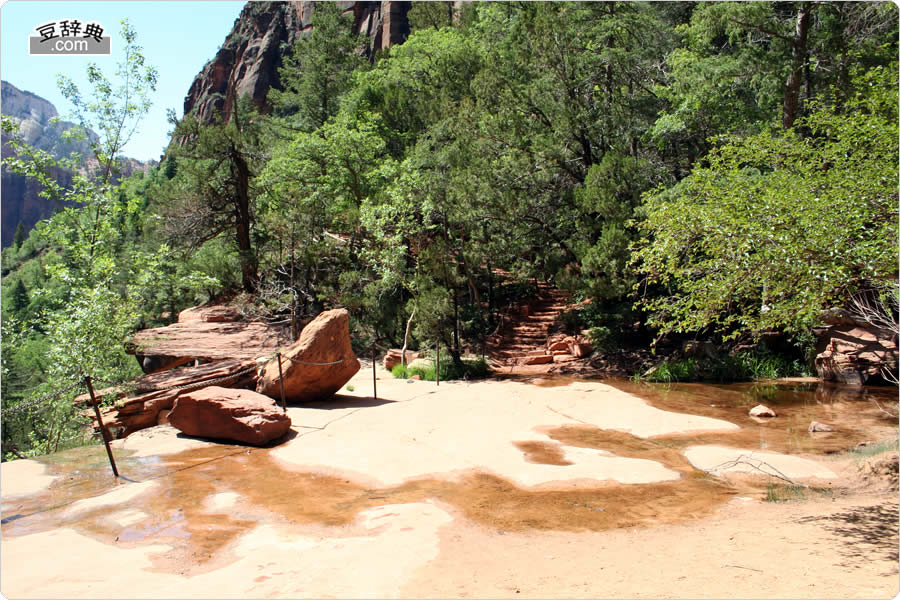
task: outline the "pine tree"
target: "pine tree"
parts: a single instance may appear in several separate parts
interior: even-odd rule
[[[29,303],[29,297],[28,292],[22,280],[18,279],[12,290],[8,301],[7,310],[14,315],[18,315],[26,309]]]
[[[27,233],[23,224],[20,220],[15,231],[13,241],[13,246],[17,249],[19,249],[24,241],[27,239]]]

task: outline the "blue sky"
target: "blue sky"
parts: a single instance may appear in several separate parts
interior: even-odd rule
[[[56,87],[56,74],[63,73],[74,79],[83,90],[87,88],[85,70],[88,62],[96,62],[108,78],[113,78],[122,45],[119,22],[126,17],[137,32],[137,43],[143,47],[145,59],[159,70],[159,80],[151,111],[143,120],[139,130],[124,149],[124,155],[143,160],[158,159],[168,141],[169,125],[166,120],[166,109],[173,108],[180,117],[185,96],[193,79],[218,50],[244,5],[244,0],[117,0],[94,1],[70,0],[7,0],[0,8],[0,78],[23,90],[30,91],[52,102],[64,119],[72,109]],[[63,19],[77,19],[83,22],[96,21],[104,27],[104,35],[111,36],[112,52],[110,56],[29,56],[27,37],[38,34],[33,30],[37,25]]]

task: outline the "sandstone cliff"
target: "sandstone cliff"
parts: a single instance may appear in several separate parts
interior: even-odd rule
[[[310,29],[310,22],[315,2],[307,1],[287,2],[248,2],[214,58],[208,62],[192,83],[184,102],[184,115],[194,110],[202,120],[209,121],[219,112],[227,119],[234,99],[248,94],[261,111],[267,112],[266,96],[271,86],[280,89],[278,69],[281,65],[283,57],[291,52],[295,41]],[[338,5],[353,16],[354,31],[367,36],[369,41],[366,51],[370,56],[376,51],[404,41],[409,33],[407,14],[411,3],[391,1],[339,1]]]
[[[70,142],[62,139],[62,134],[75,125],[69,122],[51,122],[59,116],[56,108],[48,101],[30,92],[20,90],[4,80],[0,85],[0,96],[2,100],[2,113],[13,118],[19,125],[19,132],[25,142],[38,149],[46,151],[58,158],[74,151],[81,152],[87,148],[86,142]],[[41,188],[35,181],[13,173],[3,167],[0,173],[0,195],[3,199],[0,208],[0,236],[3,248],[10,245],[19,221],[29,230],[40,220],[49,217],[57,207],[51,202],[38,196]],[[57,181],[66,187],[71,184],[73,174],[55,169],[52,174]],[[6,143],[7,137],[4,132],[2,139],[3,147],[1,155],[5,158],[11,152]]]
[[[97,162],[90,154],[88,140],[75,141],[64,139],[63,134],[74,127],[74,123],[58,120],[58,112],[53,104],[31,92],[23,91],[6,81],[2,81],[0,91],[3,115],[11,117],[18,123],[19,133],[25,142],[58,158],[66,156],[74,152],[86,157],[84,168],[89,169]],[[4,248],[12,243],[15,230],[20,221],[27,231],[32,229],[39,220],[49,218],[58,207],[52,202],[39,196],[41,189],[35,180],[11,173],[4,166],[0,172],[0,214],[0,237]],[[148,163],[125,157],[121,162],[121,179],[138,170],[146,170]],[[53,168],[52,175],[62,186],[69,186],[72,182],[73,173]],[[12,150],[6,145],[7,137],[5,132],[2,136],[2,157],[7,157]],[[92,131],[89,136],[97,137]]]

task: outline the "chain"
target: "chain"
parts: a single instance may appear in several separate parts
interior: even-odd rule
[[[77,381],[64,389],[63,389],[52,392],[30,401],[18,404],[2,411],[7,414],[14,414],[34,406],[45,403],[82,385],[84,381]]]

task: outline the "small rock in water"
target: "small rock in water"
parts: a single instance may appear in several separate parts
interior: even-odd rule
[[[826,424],[820,423],[816,421],[812,421],[809,426],[808,431],[809,433],[818,432],[831,432],[835,430],[832,427]]]
[[[775,411],[764,405],[761,404],[754,407],[749,411],[749,415],[753,417],[777,417]]]

